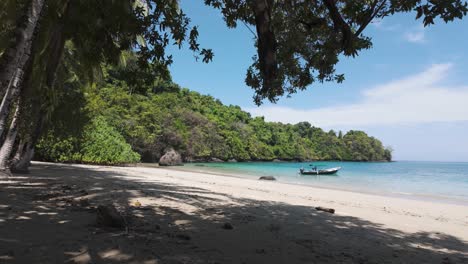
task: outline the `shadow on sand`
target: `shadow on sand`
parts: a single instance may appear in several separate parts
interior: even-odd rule
[[[310,207],[243,199],[188,186],[175,186],[159,181],[147,182],[144,178],[132,180],[125,179],[118,174],[103,170],[62,165],[41,165],[33,166],[29,175],[18,175],[0,183],[0,263],[208,263],[467,263],[468,244],[448,234],[420,232],[411,234],[386,228],[379,224],[354,217],[335,215],[315,211]],[[129,230],[106,229],[95,226],[95,205],[112,203],[125,215],[128,222]],[[235,226],[232,230],[222,228],[225,222]],[[143,203],[141,207],[131,206],[137,199]],[[158,205],[158,201],[164,201],[165,206]]]

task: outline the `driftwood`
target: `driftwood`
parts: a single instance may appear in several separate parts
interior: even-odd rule
[[[259,180],[263,180],[274,181],[276,180],[276,178],[272,176],[263,176],[259,178]]]
[[[321,211],[327,212],[333,214],[335,213],[335,209],[322,207],[315,207],[316,210]]]

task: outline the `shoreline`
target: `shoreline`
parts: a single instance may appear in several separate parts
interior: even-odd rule
[[[141,167],[150,170],[145,173],[150,173],[158,171],[164,173],[172,179],[177,178],[183,182],[187,181],[191,183],[199,182],[206,183],[207,180],[216,181],[216,184],[221,184],[225,181],[229,182],[229,188],[232,182],[239,184],[243,190],[256,190],[266,193],[272,193],[276,192],[280,197],[294,196],[314,201],[323,201],[331,207],[335,204],[347,205],[353,207],[360,207],[361,201],[365,201],[368,205],[374,209],[377,207],[384,208],[390,208],[396,205],[401,214],[422,217],[422,215],[412,213],[412,211],[417,212],[423,207],[434,213],[433,219],[437,221],[441,219],[445,222],[445,217],[455,213],[458,219],[457,222],[462,223],[467,231],[463,235],[468,242],[468,204],[448,203],[441,201],[433,201],[426,199],[412,199],[406,196],[402,197],[399,195],[385,195],[330,188],[276,181],[263,181],[238,175],[221,174],[214,172],[204,172],[185,170],[178,167],[167,167],[151,168]],[[310,197],[306,193],[312,193],[316,195]],[[276,201],[286,202],[282,199],[276,198]],[[186,175],[178,175],[178,173],[185,173]],[[267,200],[273,200],[270,198],[263,198]],[[448,211],[444,210],[448,207]]]
[[[461,198],[458,199],[453,197],[430,195],[411,193],[402,193],[383,191],[380,190],[375,192],[362,189],[342,188],[322,185],[318,184],[302,183],[283,181],[277,179],[275,182],[291,185],[331,190],[379,196],[380,197],[389,197],[405,199],[415,201],[432,202],[442,204],[446,204],[468,206],[468,200]],[[151,168],[157,168],[177,171],[204,174],[208,174],[223,177],[229,177],[252,180],[257,180],[260,175],[231,173],[215,169],[204,167],[209,169],[204,170],[193,167],[181,166],[171,166],[167,167],[151,166],[143,166],[145,165],[136,167]],[[270,175],[262,175],[266,177]]]
[[[316,184],[290,182],[286,181],[276,180],[275,182],[282,184],[322,189],[329,190],[346,192],[359,194],[372,195],[380,197],[399,198],[414,201],[428,202],[432,203],[452,205],[468,206],[468,201],[462,198],[458,199],[453,197],[407,193],[390,192],[381,190],[373,192],[361,189],[343,188]],[[184,163],[184,165],[179,166],[161,166],[157,163],[140,163],[120,165],[99,165],[75,163],[65,163],[37,161],[32,162],[36,164],[73,166],[80,167],[89,167],[120,168],[141,168],[158,169],[175,171],[195,173],[203,175],[206,174],[222,177],[228,177],[240,179],[253,180],[257,181],[260,176],[271,176],[269,175],[259,175],[235,173],[231,173],[224,171],[215,169],[205,166],[201,166],[197,168],[193,167],[185,166],[185,164],[192,164],[190,163]],[[206,163],[220,163],[218,162],[203,162]],[[455,163],[468,163],[468,162],[452,162]],[[198,168],[210,168],[206,170]],[[348,162],[357,162],[355,161],[345,161]],[[407,161],[399,161],[403,163]],[[427,161],[419,161],[423,163]],[[225,164],[229,162],[221,162]],[[400,162],[398,161],[390,161],[393,162]],[[384,161],[383,163],[389,163]]]

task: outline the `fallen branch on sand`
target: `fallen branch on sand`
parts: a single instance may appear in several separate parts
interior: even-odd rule
[[[327,212],[333,214],[335,213],[335,209],[322,207],[315,207],[316,210],[321,211]]]

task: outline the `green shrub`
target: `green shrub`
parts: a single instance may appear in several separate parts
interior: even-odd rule
[[[103,117],[97,117],[86,127],[81,152],[82,154],[81,161],[86,163],[107,164],[113,164],[134,163],[140,161],[140,155],[132,150],[131,146],[127,143],[122,135],[113,127],[108,124]]]
[[[131,146],[127,143],[122,135],[113,127],[108,124],[103,117],[97,117],[84,127],[84,132],[80,138],[70,136],[64,137],[60,137],[58,131],[51,130],[44,136],[41,139],[36,146],[36,159],[40,160],[58,162],[69,162],[111,165],[129,163],[134,163],[140,161],[140,155],[132,150]]]

